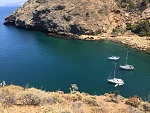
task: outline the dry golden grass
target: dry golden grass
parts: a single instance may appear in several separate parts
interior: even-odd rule
[[[86,94],[87,93],[81,93],[77,91],[66,94],[62,91],[50,92],[43,91],[39,89],[33,88],[29,88],[25,89],[19,86],[9,85],[10,86],[5,86],[0,88],[0,113],[134,113],[134,111],[138,113],[140,112],[141,113],[146,111],[149,112],[150,108],[149,109],[150,104],[138,99],[137,101],[134,97],[129,99],[121,97],[120,95],[112,94],[107,94],[99,96]],[[136,108],[137,106],[132,105],[132,103],[138,103],[138,108]]]

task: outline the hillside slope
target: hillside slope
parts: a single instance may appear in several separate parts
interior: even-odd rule
[[[147,7],[142,11],[138,11],[134,12],[128,11],[126,9],[120,8],[118,4],[120,2],[116,2],[113,0],[62,0],[28,0],[25,4],[11,14],[10,16],[6,17],[4,24],[9,24],[14,25],[17,27],[28,29],[36,30],[57,35],[70,36],[74,36],[74,38],[78,38],[79,35],[86,34],[95,35],[93,34],[111,33],[114,29],[119,28],[119,32],[123,34],[126,29],[126,23],[135,23],[143,19],[150,19],[150,11],[149,7],[150,5],[148,1]]]
[[[119,95],[117,91],[113,94],[105,93],[107,94],[96,96],[98,95],[90,95],[86,93],[81,93],[77,91],[71,91],[70,93],[66,94],[62,91],[50,92],[48,92],[33,88],[24,88],[19,86],[9,85],[10,86],[5,86],[0,88],[0,112],[5,113],[149,113],[150,111],[150,103],[144,101],[140,98],[136,96],[125,98]]]

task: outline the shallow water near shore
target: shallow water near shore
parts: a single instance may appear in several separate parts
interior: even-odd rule
[[[92,94],[103,94],[109,92],[114,92],[115,90],[119,90],[120,94],[126,97],[137,95],[144,98],[150,93],[150,55],[135,50],[116,43],[104,41],[105,42],[95,41],[67,40],[59,38],[49,37],[43,33],[38,32],[34,31],[29,31],[21,29],[18,29],[12,26],[3,26],[4,18],[13,12],[17,7],[0,7],[0,12],[1,16],[0,21],[0,81],[5,80],[7,84],[11,84],[20,85],[25,87],[28,83],[30,87],[34,86],[34,87],[43,89],[49,91],[63,90],[65,92],[69,92],[69,87],[74,83],[78,85],[80,92],[86,92]],[[123,79],[125,83],[124,85],[115,88],[114,85],[108,83],[107,79],[111,72],[114,66],[115,61],[110,61],[106,58],[112,55],[119,55],[121,59],[115,63],[117,63],[116,77],[119,77]],[[135,71],[130,71],[121,70],[117,67],[124,64],[127,50],[129,51],[128,63],[135,65]]]

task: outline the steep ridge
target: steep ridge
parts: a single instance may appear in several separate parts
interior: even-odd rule
[[[25,4],[11,14],[10,16],[6,17],[4,24],[9,24],[14,25],[17,27],[28,29],[36,30],[59,35],[64,35],[75,36],[76,39],[78,35],[87,34],[91,34],[89,35],[104,33],[111,33],[116,27],[120,28],[122,33],[124,31],[126,27],[126,23],[133,23],[137,22],[144,17],[145,18],[149,18],[149,10],[148,8],[143,11],[140,15],[136,14],[138,13],[128,12],[118,7],[117,3],[113,0],[60,0],[28,0]]]

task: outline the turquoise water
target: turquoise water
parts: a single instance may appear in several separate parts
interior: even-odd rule
[[[20,85],[24,87],[28,84],[31,87],[41,88],[45,90],[50,91],[62,90],[69,93],[69,87],[74,83],[78,85],[79,91],[97,95],[116,90],[119,90],[121,95],[128,97],[133,95],[137,95],[143,97],[147,97],[148,93],[150,93],[150,55],[135,50],[116,43],[109,42],[91,41],[71,40],[59,39],[61,38],[48,37],[46,34],[34,31],[29,31],[21,29],[18,29],[12,26],[3,26],[4,18],[8,15],[18,7],[0,7],[0,63],[0,81],[5,80],[7,84],[11,84]],[[113,55],[111,54],[120,55],[121,59],[117,63],[116,77],[120,77],[125,81],[125,85],[115,88],[114,85],[108,83],[106,80],[114,66],[114,62],[107,60],[107,56]],[[119,70],[118,66],[125,63],[125,59],[127,50],[129,50],[129,57],[128,62],[134,65],[136,69],[133,71],[129,71]]]

